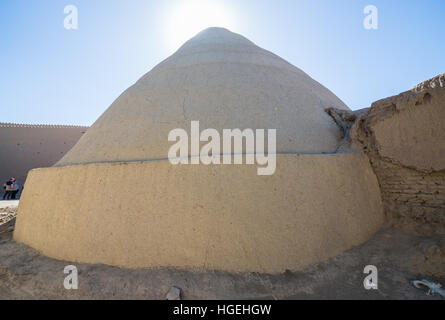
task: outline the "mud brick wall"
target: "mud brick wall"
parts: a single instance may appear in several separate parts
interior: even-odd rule
[[[422,233],[445,233],[445,73],[418,85],[413,89],[395,96],[377,101],[370,108],[351,112],[331,108],[326,110],[343,130],[344,134],[344,139],[340,149],[351,149],[365,152],[369,158],[380,185],[382,198],[388,220],[392,224],[399,227]]]
[[[386,214],[393,224],[402,228],[423,233],[445,233],[445,171],[428,173],[405,167],[380,159],[372,159],[371,163],[379,181],[381,192]]]

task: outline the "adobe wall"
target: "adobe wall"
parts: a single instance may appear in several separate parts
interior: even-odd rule
[[[377,158],[372,160],[372,165],[379,180],[385,209],[389,217],[393,220],[393,224],[402,228],[423,233],[445,233],[445,171],[428,173],[394,164],[389,161],[385,161]]]
[[[46,167],[54,165],[66,152],[70,150],[83,134],[88,127],[39,125],[14,124],[8,123],[0,123],[0,182],[2,184],[11,177],[15,177],[20,185],[23,186],[28,171],[35,168]]]
[[[309,265],[332,257],[369,239],[382,225],[384,218],[378,182],[364,153],[322,155],[278,155],[276,173],[271,176],[257,176],[257,165],[173,165],[166,161],[94,164],[36,169],[30,172],[19,207],[14,239],[30,246],[50,257],[70,261],[113,265],[131,268],[151,268],[166,267],[190,269],[279,273],[287,270],[299,270]]]
[[[395,96],[375,102],[369,109],[349,113],[342,110],[329,109],[328,112],[344,130],[346,136],[344,146],[365,150],[368,155],[379,182],[386,214],[391,223],[404,229],[424,233],[445,233],[445,73],[418,85],[413,89]]]

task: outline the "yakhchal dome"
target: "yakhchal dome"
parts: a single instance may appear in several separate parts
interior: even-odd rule
[[[190,120],[199,120],[202,127],[215,129],[220,132],[225,128],[277,129],[277,153],[312,153],[335,152],[340,139],[340,130],[323,109],[330,107],[348,109],[345,104],[327,89],[299,69],[270,52],[260,48],[242,36],[221,28],[210,28],[203,31],[183,45],[177,52],[157,66],[124,92],[93,125],[77,144],[57,165],[118,161],[166,159],[170,143],[166,138],[173,128],[183,128],[190,131]]]
[[[33,170],[29,173],[19,207],[14,239],[30,246],[51,257],[69,261],[106,264],[132,268],[172,268],[274,273],[299,269],[334,256],[367,240],[383,224],[383,212],[378,182],[366,156],[359,152],[337,151],[341,137],[341,131],[323,109],[330,107],[348,109],[335,95],[297,68],[275,55],[256,46],[244,37],[219,28],[211,28],[202,32],[182,46],[177,52],[157,66],[121,95],[94,124],[64,158],[53,167]],[[173,165],[166,158],[171,143],[167,138],[173,128],[182,128],[188,131],[194,119],[204,128],[225,129],[276,129],[276,170],[273,175],[259,176],[254,165]]]

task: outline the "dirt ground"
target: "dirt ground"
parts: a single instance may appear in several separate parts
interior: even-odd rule
[[[131,270],[103,265],[91,265],[58,261],[41,255],[33,249],[12,240],[12,235],[15,219],[0,225],[0,299],[164,299],[171,286],[181,287],[183,299],[385,299],[423,299],[430,300],[441,299],[441,296],[428,296],[425,291],[413,287],[410,281],[416,279],[425,279],[435,281],[445,286],[445,235],[427,237],[404,232],[400,230],[388,227],[384,228],[366,243],[330,260],[298,272],[289,271],[276,275],[253,273],[242,273],[210,272],[202,270],[179,270],[171,269]],[[78,268],[79,286],[78,290],[65,290],[63,284],[65,266],[73,264]],[[365,276],[363,270],[366,265],[375,265],[378,269],[378,290],[365,290],[363,284]]]

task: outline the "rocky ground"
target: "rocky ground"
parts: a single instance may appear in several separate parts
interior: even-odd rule
[[[148,270],[130,270],[102,265],[74,264],[79,269],[79,290],[66,290],[63,285],[65,266],[73,263],[54,260],[43,256],[34,250],[12,240],[12,234],[15,218],[0,226],[0,299],[164,299],[172,286],[181,287],[183,299],[423,299],[432,300],[442,298],[438,296],[428,296],[425,291],[413,287],[410,280],[419,279],[431,280],[445,285],[445,236],[421,236],[386,227],[366,243],[330,260],[298,272],[287,271],[278,275],[251,273],[236,274],[221,272],[192,271],[168,269]],[[366,265],[375,265],[378,269],[378,290],[364,290],[363,283],[365,276],[363,270]],[[3,222],[14,216],[16,210],[4,209],[0,210]]]
[[[2,205],[0,205],[0,232],[2,232],[3,233],[10,232],[14,229],[13,228],[15,222],[15,218],[17,213],[17,204],[15,203],[8,206],[6,201],[2,201]],[[0,233],[0,237],[1,237],[1,233]]]

